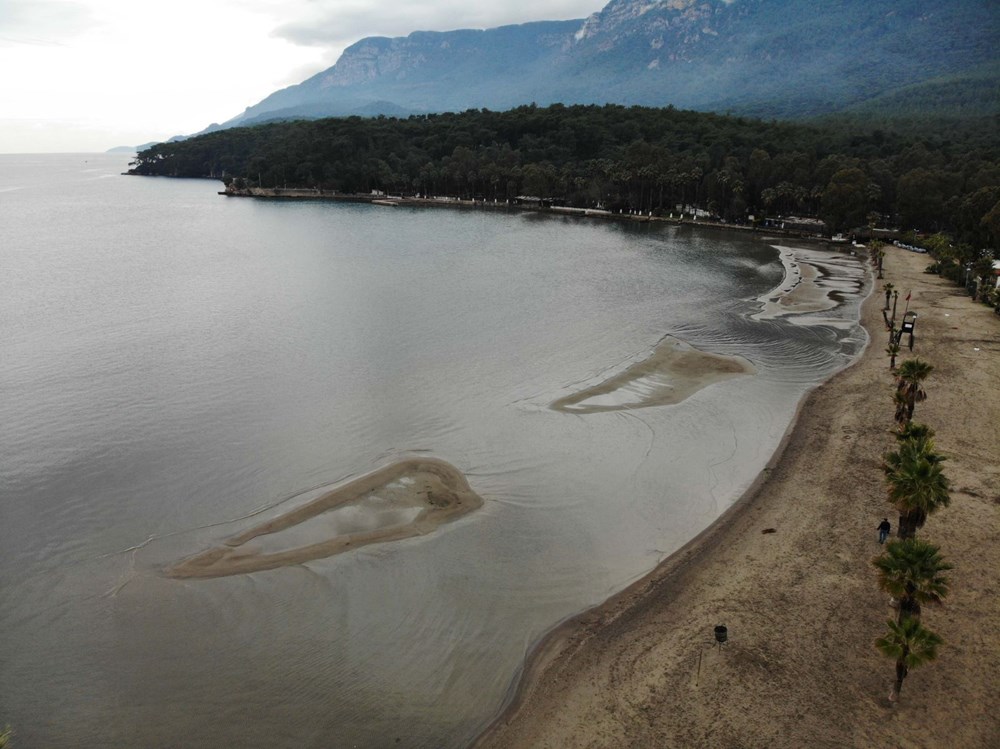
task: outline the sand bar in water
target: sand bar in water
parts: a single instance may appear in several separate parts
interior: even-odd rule
[[[462,473],[445,461],[423,458],[398,462],[336,488],[297,508],[234,536],[223,543],[179,562],[166,570],[168,576],[176,578],[212,578],[278,568],[328,557],[367,545],[428,534],[442,524],[481,507],[484,501],[471,488]]]
[[[756,300],[762,305],[762,309],[751,317],[756,320],[770,320],[778,318],[788,318],[790,322],[806,325],[823,324],[844,327],[850,323],[835,321],[822,317],[822,313],[838,308],[846,297],[861,292],[866,276],[865,266],[857,256],[833,252],[777,245],[772,246],[777,249],[784,268],[784,278],[777,287]]]
[[[667,335],[649,357],[633,364],[623,371],[606,379],[599,383],[558,399],[549,405],[552,409],[570,413],[586,414],[677,404],[708,385],[739,376],[757,373],[755,367],[746,359],[703,352],[680,340]]]

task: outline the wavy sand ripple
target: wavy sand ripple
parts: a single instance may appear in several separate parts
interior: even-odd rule
[[[803,325],[827,324],[836,327],[849,327],[851,323],[832,319],[822,314],[839,307],[846,297],[861,293],[868,271],[858,256],[804,248],[772,245],[777,250],[784,269],[784,278],[776,288],[758,298],[762,309],[751,317],[755,320],[772,320],[778,318],[788,318],[790,322]]]
[[[667,335],[660,343],[651,356],[630,366],[625,370],[597,384],[558,399],[549,405],[552,409],[569,413],[586,414],[676,404],[711,384],[743,375],[756,373],[754,366],[746,359],[703,352],[680,340]]]
[[[444,461],[422,458],[395,463],[328,492],[302,506],[232,537],[223,543],[179,562],[166,570],[168,576],[176,578],[212,578],[278,568],[328,557],[371,544],[397,540],[430,533],[442,524],[481,507],[484,500],[473,491],[462,473]]]

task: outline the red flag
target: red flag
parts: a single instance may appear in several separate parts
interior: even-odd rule
[[[913,292],[908,292],[908,293],[905,299],[907,301],[909,301],[911,297],[911,293]]]

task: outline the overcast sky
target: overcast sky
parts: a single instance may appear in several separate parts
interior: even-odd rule
[[[600,9],[608,0],[503,0],[496,2],[449,0],[419,0],[413,3],[387,3],[374,0],[93,0],[0,0],[0,153],[102,151],[117,145],[133,145],[200,130],[210,123],[229,119],[275,90],[299,82],[334,63],[346,46],[368,35],[401,36],[417,30],[480,28],[531,21],[583,18]]]

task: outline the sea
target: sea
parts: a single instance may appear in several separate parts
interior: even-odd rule
[[[787,281],[776,238],[703,228],[492,210],[465,210],[223,197],[217,181],[124,176],[128,159],[117,154],[0,155],[0,727],[9,723],[22,747],[466,747],[509,702],[528,654],[548,631],[638,580],[719,517],[748,488],[773,454],[807,392],[855,359],[868,340],[858,321],[860,300],[870,290],[860,260],[829,271],[831,305],[821,315],[760,315],[761,298]],[[426,534],[292,566],[214,579],[174,580],[163,573],[171,565],[328,489],[399,460],[425,456],[446,460],[465,475],[484,507]],[[757,372],[713,384],[677,404],[577,414],[553,410],[552,401],[606,379],[648,356],[667,335],[707,353],[744,357]]]

